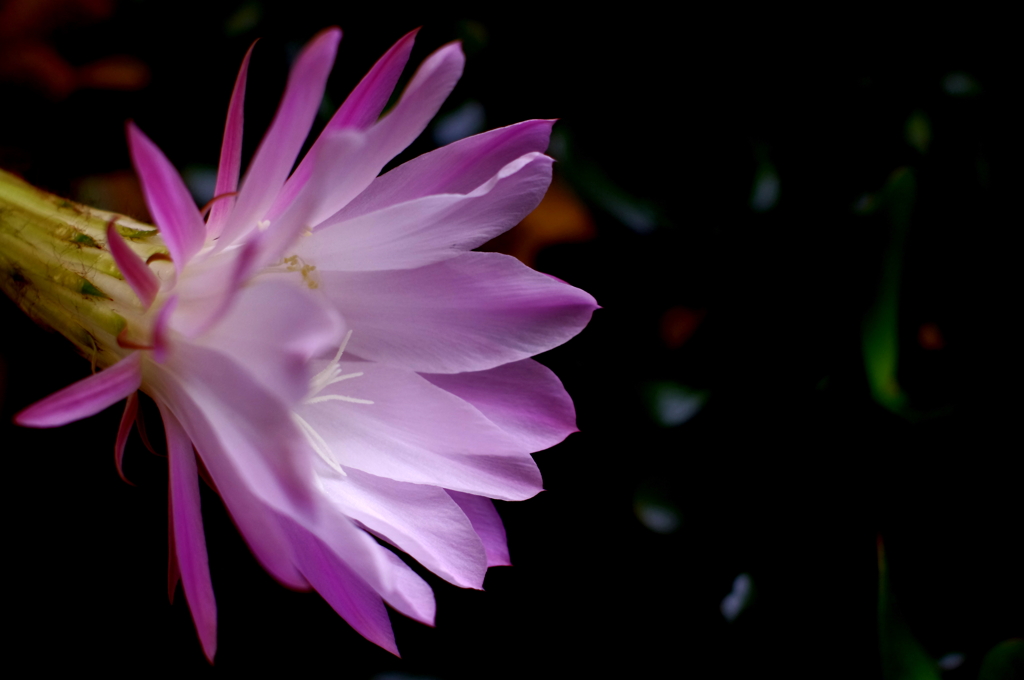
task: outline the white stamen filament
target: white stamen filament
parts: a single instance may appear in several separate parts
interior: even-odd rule
[[[339,463],[335,460],[328,444],[316,431],[311,425],[298,415],[293,412],[292,415],[294,421],[301,429],[312,447],[321,458],[326,463],[334,470],[344,476],[348,477]]]
[[[362,371],[345,374],[341,373],[340,361],[352,334],[351,329],[346,334],[334,358],[310,380],[310,390],[303,403],[307,405],[311,405],[331,401],[371,405],[374,401],[353,397],[333,394],[318,396],[321,391],[330,385],[365,375]],[[293,420],[298,425],[317,454],[334,470],[342,475],[347,476],[335,457],[328,444],[310,424],[300,416],[293,412]]]
[[[342,401],[351,403],[368,404],[373,404],[374,401],[339,395],[326,395],[309,399],[305,402],[308,404],[314,404],[329,401]]]

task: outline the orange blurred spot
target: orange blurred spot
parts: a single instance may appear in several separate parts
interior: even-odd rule
[[[927,350],[939,350],[945,348],[945,341],[942,333],[937,324],[928,322],[921,325],[918,331],[918,341],[920,346]]]
[[[127,55],[112,55],[87,64],[79,68],[77,74],[79,87],[86,87],[96,89],[123,90],[139,90],[149,82],[150,74],[148,66],[138,59]]]
[[[680,347],[692,336],[706,314],[706,310],[698,310],[677,306],[664,311],[660,323],[661,337],[666,346],[673,349]]]
[[[141,60],[125,55],[110,56],[80,67],[73,65],[64,59],[47,39],[55,30],[71,26],[80,26],[108,18],[114,10],[113,0],[10,0],[6,3],[0,2],[0,79],[29,85],[55,100],[63,99],[79,88],[134,90],[145,86],[149,80],[149,69]]]
[[[532,266],[540,250],[553,244],[588,241],[596,235],[592,217],[586,207],[563,181],[555,177],[541,203],[514,228],[484,245],[483,250],[506,253],[515,257],[528,266]]]

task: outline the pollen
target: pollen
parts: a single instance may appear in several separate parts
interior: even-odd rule
[[[283,258],[282,262],[286,271],[299,273],[307,287],[314,290],[319,288],[319,277],[315,274],[316,266],[304,261],[296,255]]]

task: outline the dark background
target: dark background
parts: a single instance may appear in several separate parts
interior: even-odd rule
[[[252,559],[215,495],[204,487],[204,514],[219,616],[217,665],[205,663],[184,601],[166,605],[166,465],[131,436],[125,468],[135,488],[120,482],[111,459],[118,409],[57,430],[19,430],[9,423],[13,413],[89,372],[67,342],[34,326],[10,301],[0,299],[0,445],[5,456],[7,659],[55,669],[315,672],[352,678],[657,677],[880,677],[877,540],[885,540],[891,586],[909,630],[933,659],[960,653],[964,662],[941,677],[976,678],[982,658],[997,642],[1024,634],[1019,418],[1017,252],[1009,243],[1020,222],[1019,52],[1007,17],[871,11],[819,16],[689,10],[671,18],[642,5],[570,14],[548,7],[489,6],[438,11],[379,4],[160,2],[54,2],[47,23],[0,35],[0,66],[30,35],[75,68],[116,54],[130,57],[104,86],[55,91],[44,77],[8,69],[0,86],[0,165],[53,192],[94,203],[117,199],[131,182],[122,125],[132,117],[181,169],[216,165],[228,96],[243,53],[257,36],[246,103],[246,154],[251,155],[277,104],[291,55],[318,30],[337,23],[345,33],[326,95],[334,107],[395,39],[422,24],[411,66],[451,39],[464,39],[468,68],[441,115],[474,100],[484,107],[487,129],[529,118],[557,117],[556,174],[563,195],[583,217],[569,233],[549,221],[535,226],[532,265],[591,292],[602,306],[581,336],[539,358],[557,372],[576,401],[580,433],[537,457],[548,491],[522,504],[500,503],[515,567],[492,569],[483,592],[463,591],[428,575],[439,604],[434,630],[392,615],[402,660],[363,640],[318,597],[281,588]],[[885,258],[901,229],[897,375],[907,403],[897,409],[873,399],[863,357],[862,324],[878,298]],[[739,574],[750,575],[755,595],[732,622],[719,610]],[[908,220],[894,218],[891,179],[899,168],[914,179]],[[700,410],[684,422],[658,414],[673,403]],[[492,247],[514,252],[527,236],[519,229]],[[427,133],[403,157],[435,147]]]

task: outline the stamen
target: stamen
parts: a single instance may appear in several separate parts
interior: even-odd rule
[[[370,400],[360,399],[353,397],[338,395],[323,395],[325,396],[314,397],[306,401],[307,404],[314,404],[329,401],[342,401],[350,403],[367,404],[374,404],[374,402]]]
[[[327,379],[329,375],[336,371],[341,358],[352,334],[350,329],[345,336],[335,356],[328,365],[311,379],[312,394],[314,395],[324,388],[328,383],[321,385],[320,383]]]
[[[347,474],[333,457],[328,444],[315,430],[311,425],[297,414],[292,413],[293,421],[300,427],[314,451],[334,470],[347,478]]]
[[[362,371],[354,373],[336,376],[324,384],[323,387],[324,387],[353,378],[360,377],[365,374]]]

